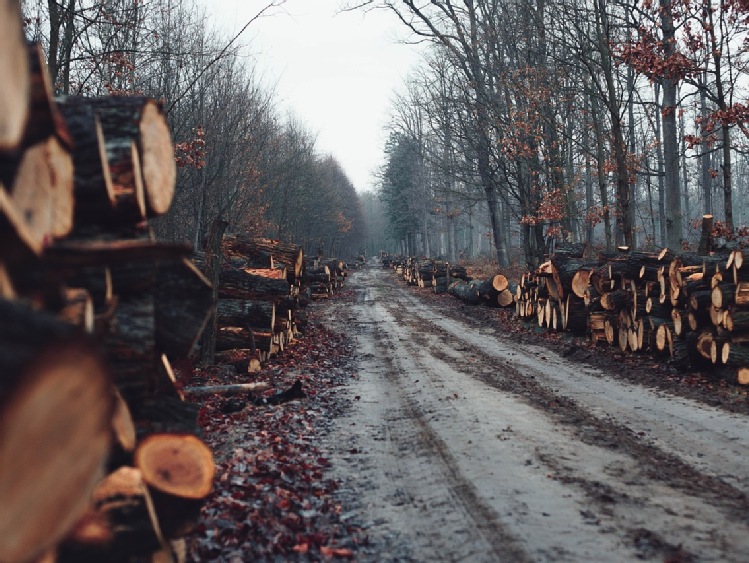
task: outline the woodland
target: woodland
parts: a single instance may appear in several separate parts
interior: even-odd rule
[[[222,217],[232,230],[297,242],[309,253],[350,256],[365,248],[370,255],[384,249],[409,255],[443,256],[452,261],[488,253],[500,264],[538,265],[554,240],[582,241],[606,247],[689,249],[697,243],[701,215],[715,215],[714,235],[727,241],[743,235],[747,186],[746,71],[749,5],[741,0],[717,1],[489,0],[419,2],[379,0],[341,3],[341,10],[388,10],[401,22],[405,40],[428,45],[424,57],[393,98],[382,165],[373,191],[358,193],[333,155],[319,154],[313,134],[297,116],[280,114],[274,89],[254,73],[253,60],[242,56],[242,32],[250,25],[262,25],[261,16],[273,17],[282,0],[259,5],[257,15],[234,38],[206,27],[207,10],[191,0],[24,2],[26,37],[42,44],[57,95],[145,94],[162,101],[171,128],[179,167],[176,198],[168,214],[154,225],[164,240],[185,240],[201,248],[212,220]]]
[[[727,243],[745,235],[747,175],[746,82],[748,3],[740,1],[624,0],[438,1],[430,2],[368,0],[350,8],[392,10],[412,37],[431,46],[422,66],[413,73],[394,104],[380,194],[398,251],[408,255],[443,255],[452,261],[475,253],[486,237],[500,267],[515,261],[537,267],[554,240],[591,243],[604,247],[696,249],[701,215],[715,215],[713,235]]]
[[[315,434],[350,407],[339,394],[363,364],[409,395],[417,382],[392,373],[402,364],[409,378],[432,376],[465,332],[466,304],[514,307],[518,319],[537,318],[540,332],[587,334],[590,344],[570,346],[564,357],[604,342],[669,357],[669,370],[703,369],[733,383],[749,383],[749,282],[745,269],[746,118],[747,2],[512,0],[411,1],[363,0],[340,10],[385,10],[399,21],[409,40],[426,45],[424,60],[395,95],[375,191],[359,194],[334,155],[323,154],[302,119],[281,113],[277,96],[245,53],[244,30],[276,15],[283,0],[264,0],[233,37],[208,28],[208,9],[190,0],[0,0],[0,66],[10,78],[0,84],[0,458],[6,478],[0,480],[0,561],[213,561],[231,549],[229,560],[353,558],[362,545],[379,562],[381,550],[342,509],[359,491],[340,498]],[[452,294],[462,303],[431,312],[390,282],[343,288],[349,272],[376,253],[410,284]],[[516,282],[501,274],[470,280],[460,259],[484,254],[496,266],[520,265],[530,270]],[[477,364],[453,356],[454,363],[470,365],[459,385],[496,369],[496,342]],[[398,424],[412,419],[411,440],[429,435],[416,403],[402,402]],[[493,389],[541,397],[513,367]],[[662,456],[655,461],[679,482],[707,483]],[[716,482],[717,499],[738,499],[735,509],[746,515],[747,495]],[[420,374],[397,358],[417,359],[425,341],[433,343]],[[650,469],[654,458],[630,440],[627,447]],[[550,394],[543,396],[543,411],[565,402]],[[332,304],[320,314],[306,307],[319,299]],[[355,364],[353,334],[366,342]],[[446,324],[423,330],[417,317]],[[586,255],[591,246],[601,251],[594,265]],[[564,420],[582,421],[568,404]],[[386,279],[367,267],[364,280]],[[474,339],[454,351],[479,350]],[[395,457],[416,448],[402,441]],[[339,440],[350,456],[364,452]],[[436,447],[427,467],[443,456]],[[439,489],[470,490],[456,483]]]
[[[176,195],[168,214],[152,224],[160,240],[183,241],[201,249],[212,221],[219,218],[228,222],[230,231],[296,241],[309,252],[353,256],[363,244],[364,228],[361,206],[353,186],[335,157],[318,152],[314,135],[298,117],[281,115],[273,86],[255,75],[252,62],[243,52],[246,42],[242,34],[265,17],[271,17],[282,2],[258,3],[256,15],[233,37],[211,28],[205,6],[188,0],[118,0],[99,2],[76,0],[41,2],[28,0],[22,3],[26,38],[41,44],[47,56],[47,64],[56,96],[146,95],[162,103],[173,137],[178,173]]]

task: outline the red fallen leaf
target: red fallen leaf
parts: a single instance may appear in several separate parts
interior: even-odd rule
[[[309,549],[309,543],[300,543],[294,546],[293,546],[292,550],[295,552],[304,554],[308,553]]]
[[[345,548],[332,548],[324,546],[320,546],[320,551],[323,556],[327,558],[339,557],[346,558],[353,558],[353,553],[351,549]]]

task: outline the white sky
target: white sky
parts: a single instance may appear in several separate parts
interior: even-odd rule
[[[275,85],[283,113],[291,112],[312,132],[317,134],[317,147],[320,152],[332,154],[339,162],[358,191],[368,191],[374,182],[373,173],[383,161],[384,128],[387,123],[393,94],[402,89],[406,77],[419,61],[419,47],[398,41],[407,36],[406,29],[394,15],[386,11],[352,12],[338,12],[343,0],[287,0],[283,6],[276,8],[271,16],[265,16],[252,23],[241,39],[257,62],[256,66],[266,81]],[[214,0],[205,3],[213,24],[226,30],[228,38],[232,36],[268,2],[264,0]]]

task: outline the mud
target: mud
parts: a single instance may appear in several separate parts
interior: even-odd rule
[[[637,359],[612,354],[563,337],[552,339],[520,329],[508,316],[490,309],[466,307],[451,299],[405,286],[392,272],[373,265],[351,275],[345,296],[320,305],[325,323],[353,339],[356,376],[340,395],[352,406],[331,421],[322,445],[331,461],[331,476],[340,481],[339,500],[346,509],[344,519],[365,529],[370,542],[356,553],[360,561],[693,561],[745,561],[749,546],[749,476],[744,464],[749,457],[749,422],[743,393],[706,384],[686,386],[673,369],[646,357]]]

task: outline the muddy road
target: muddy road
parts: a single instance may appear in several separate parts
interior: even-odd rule
[[[475,321],[458,308],[442,308],[402,282],[393,273],[374,264],[350,276],[346,286],[350,296],[321,305],[326,324],[351,336],[356,345],[357,376],[345,391],[353,406],[335,421],[322,446],[331,458],[333,476],[342,482],[339,496],[347,512],[343,517],[364,527],[371,542],[356,557],[361,560],[382,561],[749,561],[749,418],[610,376],[590,366],[547,349],[507,337],[498,326]]]

